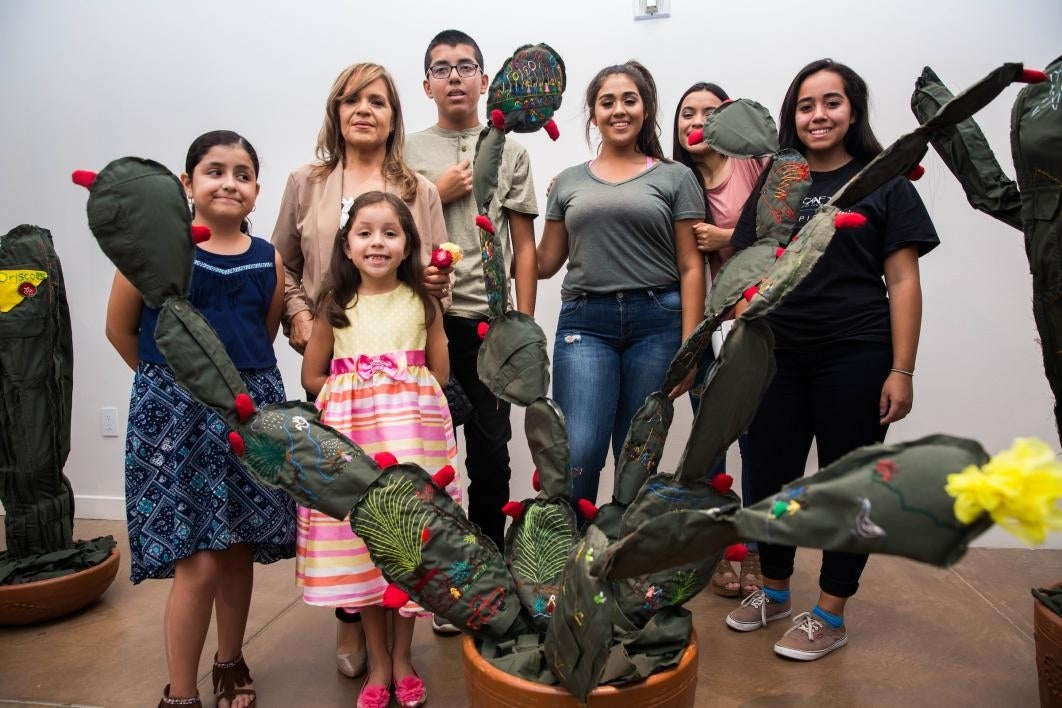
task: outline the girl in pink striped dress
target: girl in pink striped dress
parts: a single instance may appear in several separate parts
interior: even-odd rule
[[[439,382],[448,379],[449,362],[439,303],[424,291],[419,238],[411,213],[401,199],[383,192],[367,192],[353,202],[347,222],[337,235],[330,270],[331,290],[323,300],[303,359],[302,380],[305,389],[316,394],[322,422],[342,431],[369,454],[388,451],[403,463],[416,463],[431,473],[452,462],[457,453],[450,416]],[[343,522],[300,506],[296,570],[307,604],[341,607],[362,613],[370,671],[358,699],[358,706],[386,705],[392,683],[401,706],[415,706],[424,703],[425,690],[410,661],[414,617],[424,612],[411,602],[393,616],[393,648],[388,652],[386,640],[386,612],[381,603],[387,583],[373,563],[362,540]],[[460,502],[457,480],[446,490]]]

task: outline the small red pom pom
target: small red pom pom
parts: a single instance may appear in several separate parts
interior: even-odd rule
[[[505,126],[505,115],[500,109],[495,109],[491,111],[490,120],[494,128],[498,130],[504,130]]]
[[[431,539],[432,535],[430,528],[426,527],[422,530],[421,539],[422,543],[426,543]]]
[[[72,172],[71,178],[73,183],[87,189],[91,187],[97,176],[97,173],[86,170],[76,170]]]
[[[920,163],[906,173],[906,178],[911,181],[916,181],[920,179],[925,173],[925,169]]]
[[[558,140],[560,133],[559,128],[552,118],[543,125],[543,128],[551,140],[554,141]]]
[[[867,223],[867,217],[857,212],[839,212],[834,219],[834,225],[836,229],[841,229],[861,227]]]
[[[1045,72],[1033,69],[1024,69],[1021,75],[1018,79],[1019,82],[1032,84],[1044,82],[1048,78]]]
[[[780,246],[776,248],[775,254],[776,258],[780,258],[785,251],[785,247]]]
[[[704,141],[704,131],[701,129],[697,129],[690,132],[687,138],[687,143],[691,146],[699,144]]]
[[[732,476],[725,473],[721,473],[712,478],[709,483],[711,487],[721,494],[725,494],[729,492],[732,487],[734,481]]]
[[[742,296],[746,301],[750,302],[754,296],[758,293],[758,285],[753,285],[743,291]]]
[[[578,510],[581,516],[588,521],[592,521],[596,516],[598,512],[598,508],[593,503],[586,499],[579,499],[576,504]]]
[[[375,454],[373,459],[380,468],[384,469],[398,464],[397,458],[391,452],[380,452]]]
[[[493,235],[496,234],[492,223],[488,216],[480,214],[475,217],[475,225],[481,229]]]
[[[484,321],[478,323],[477,328],[477,333],[480,339],[485,339],[489,330],[490,326],[488,322]]]
[[[517,501],[508,501],[502,508],[503,514],[510,517],[515,521],[519,520],[522,516],[524,512],[524,507],[522,503]]]
[[[234,400],[234,406],[241,422],[245,422],[255,412],[255,405],[249,395],[245,393],[239,393]]]
[[[245,443],[243,438],[237,431],[230,431],[228,434],[228,440],[231,447],[237,456],[242,457],[245,450]]]
[[[191,237],[193,242],[197,244],[208,240],[211,236],[211,231],[207,226],[195,224],[191,228]]]
[[[453,262],[453,256],[447,249],[437,248],[432,254],[430,261],[430,265],[440,269],[449,268]]]
[[[539,474],[539,469],[534,469],[531,481],[533,489],[537,492],[541,491],[541,484]]]
[[[724,557],[727,561],[738,562],[742,562],[747,556],[749,551],[746,545],[740,543],[729,546],[725,551]]]
[[[382,602],[383,606],[388,609],[398,609],[406,605],[410,598],[409,594],[402,590],[397,586],[393,584],[389,584],[386,588],[383,595]]]
[[[439,469],[433,476],[433,482],[438,489],[443,489],[454,480],[456,473],[454,468],[450,465],[446,465]]]

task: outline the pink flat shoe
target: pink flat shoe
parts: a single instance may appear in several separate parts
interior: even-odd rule
[[[418,708],[426,703],[427,697],[425,685],[421,678],[414,671],[414,674],[403,678],[394,684],[394,690],[395,696],[399,704],[403,708]]]
[[[377,685],[370,685],[366,679],[358,695],[356,704],[357,708],[387,708],[390,702],[390,691],[387,686]]]

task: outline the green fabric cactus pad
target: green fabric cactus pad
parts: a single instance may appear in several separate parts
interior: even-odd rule
[[[549,387],[549,369],[545,335],[533,318],[514,309],[493,320],[478,354],[477,368],[480,379],[496,397],[520,406],[528,406],[547,395]]]
[[[106,255],[114,262],[122,264],[122,272],[142,295],[148,307],[160,307],[168,296],[186,296],[190,283],[194,259],[194,246],[190,237],[191,217],[180,181],[165,166],[151,160],[128,157],[111,162],[100,172],[91,186],[87,209],[90,228]]]
[[[492,80],[487,95],[487,120],[493,110],[501,110],[505,115],[505,129],[523,133],[536,131],[549,121],[560,106],[566,85],[566,75],[564,62],[554,49],[545,43],[522,45],[505,61]]]

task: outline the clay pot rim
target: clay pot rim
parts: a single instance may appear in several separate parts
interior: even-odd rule
[[[24,583],[12,585],[4,585],[0,586],[0,595],[11,589],[17,588],[22,589],[31,588],[35,589],[48,587],[68,582],[73,578],[82,578],[88,574],[97,573],[102,573],[103,569],[120,562],[120,553],[117,545],[115,545],[108,557],[101,562],[95,565],[78,571],[74,573],[29,583]]]
[[[466,634],[462,639],[462,651],[464,658],[473,668],[502,678],[513,689],[540,696],[559,696],[573,698],[572,694],[561,685],[547,685],[528,680],[503,671],[497,668],[484,659],[476,648],[474,637]],[[699,649],[696,629],[692,629],[689,642],[678,664],[663,671],[654,673],[644,680],[627,682],[623,684],[598,686],[591,692],[590,697],[613,695],[631,687],[650,688],[654,685],[670,679],[674,673],[679,673],[688,668],[690,664],[699,660]]]

